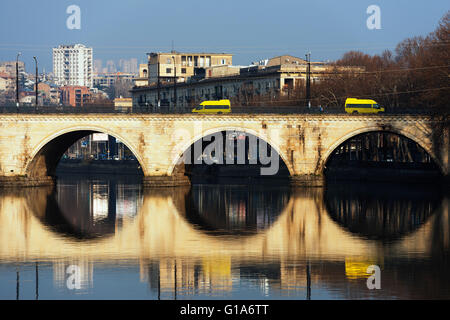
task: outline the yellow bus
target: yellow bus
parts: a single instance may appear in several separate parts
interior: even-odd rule
[[[346,101],[345,106],[345,110],[346,112],[351,114],[366,113],[376,113],[385,112],[385,111],[384,107],[381,107],[377,102],[373,100],[365,99],[347,98]]]
[[[231,111],[231,105],[230,100],[226,99],[224,100],[218,100],[212,101],[214,100],[206,101],[202,102],[200,105],[193,109],[192,110],[193,113],[204,114],[217,114],[230,113]]]

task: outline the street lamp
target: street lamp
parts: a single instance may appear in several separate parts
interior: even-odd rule
[[[306,85],[306,97],[308,108],[312,107],[311,106],[311,98],[310,85],[311,80],[310,75],[311,69],[310,60],[311,52],[309,52],[309,53],[304,56],[306,56],[307,66]]]
[[[34,58],[36,65],[35,86],[35,98],[36,96],[35,107],[37,111],[38,103],[38,64],[37,59],[34,55],[33,59]]]
[[[16,62],[16,107],[18,112],[19,106],[19,74],[18,61],[19,57],[21,54],[21,52],[20,51],[17,55]]]

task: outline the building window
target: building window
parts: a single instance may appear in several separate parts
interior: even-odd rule
[[[171,74],[172,73],[172,69],[170,68],[166,68],[166,72],[167,74]]]
[[[182,74],[186,74],[186,68],[182,68],[181,71]]]

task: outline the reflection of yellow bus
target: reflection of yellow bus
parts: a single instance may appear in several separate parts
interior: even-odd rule
[[[353,279],[366,278],[370,276],[370,275],[367,271],[368,267],[371,265],[375,264],[374,261],[368,261],[362,260],[345,258],[345,274],[348,279]]]
[[[192,110],[193,113],[206,114],[217,114],[230,113],[231,111],[231,105],[230,100],[226,99],[225,100],[207,101],[202,102],[200,105],[193,109]]]
[[[380,106],[377,102],[373,100],[365,99],[347,98],[346,101],[345,106],[345,110],[346,112],[351,114],[364,113],[378,113],[383,112],[386,110],[384,108]]]

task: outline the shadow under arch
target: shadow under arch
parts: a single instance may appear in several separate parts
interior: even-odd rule
[[[319,167],[319,172],[324,173],[330,160],[334,154],[338,149],[349,141],[360,136],[373,133],[383,133],[395,135],[408,140],[414,143],[428,154],[436,165],[439,171],[439,173],[442,177],[444,171],[442,162],[441,164],[433,151],[421,138],[406,131],[402,130],[398,130],[394,128],[385,126],[372,126],[368,127],[365,127],[351,132],[341,137],[335,142],[331,145],[324,155],[321,163]]]
[[[414,178],[423,181],[433,181],[444,176],[442,166],[430,150],[425,148],[420,144],[402,133],[399,133],[394,130],[368,130],[361,133],[340,139],[340,144],[335,144],[329,151],[324,161],[322,171],[327,178],[332,177],[341,180],[393,180],[410,181],[414,182]]]
[[[261,134],[250,129],[234,127],[220,127],[204,131],[188,141],[177,147],[181,152],[172,164],[168,171],[169,175],[183,175],[192,176],[192,168],[198,168],[202,166],[209,169],[199,173],[206,176],[207,175],[220,176],[235,178],[259,178],[263,179],[270,178],[279,178],[287,182],[289,178],[294,172],[292,166],[283,153],[281,153],[276,143],[268,137]],[[196,151],[195,146],[198,142],[202,144],[201,151],[204,152],[206,146],[216,141],[214,137],[218,134],[222,134],[223,151],[224,153],[222,158],[223,164],[216,164],[206,165],[205,163],[199,164],[195,163]],[[236,135],[235,139],[232,143],[234,147],[234,160],[233,164],[227,164],[226,146],[232,134]],[[238,162],[239,145],[238,138],[243,136],[245,141],[244,145],[245,153],[243,156],[245,163],[241,164],[236,163]],[[259,149],[261,145],[267,146],[267,150],[266,154],[270,159],[268,164],[262,164],[260,151]],[[260,170],[263,168],[272,168],[276,159],[274,174],[263,175]],[[251,164],[250,155],[250,146],[255,146],[253,158],[256,157],[257,164]],[[249,169],[245,172],[242,171],[243,166]],[[250,141],[255,141],[256,145],[251,144]]]
[[[27,160],[25,171],[28,177],[45,177],[47,176],[54,177],[55,175],[56,168],[61,158],[68,148],[80,139],[94,133],[104,133],[115,138],[117,138],[131,151],[138,161],[142,171],[144,174],[146,171],[145,162],[143,162],[140,154],[136,150],[132,144],[130,143],[120,135],[105,128],[95,127],[80,127],[72,127],[56,132],[39,143]]]
[[[397,241],[414,232],[427,222],[430,217],[434,215],[443,200],[443,192],[439,186],[431,185],[395,183],[365,182],[347,182],[343,184],[335,182],[327,184],[324,195],[324,200],[328,216],[340,226],[351,233],[364,239],[377,240],[386,243]]]
[[[283,154],[277,144],[269,137],[258,132],[254,130],[246,128],[232,126],[222,126],[203,131],[191,138],[186,142],[182,143],[178,148],[180,152],[177,157],[174,158],[168,170],[168,175],[172,175],[173,173],[178,171],[183,163],[184,156],[195,143],[207,137],[218,133],[225,132],[242,132],[248,135],[251,135],[266,142],[268,146],[275,150],[286,167],[290,175],[294,175],[294,170],[287,158],[287,155]]]

